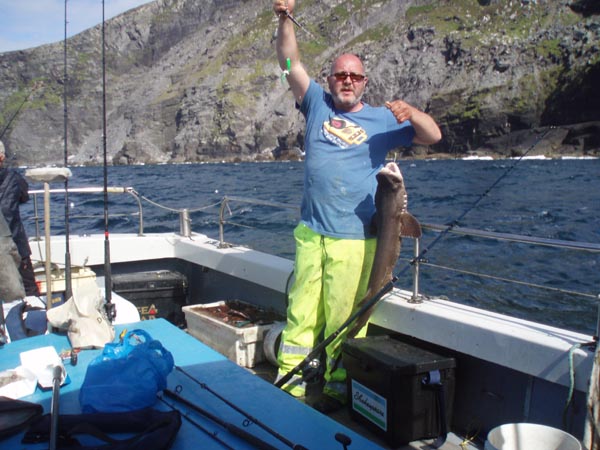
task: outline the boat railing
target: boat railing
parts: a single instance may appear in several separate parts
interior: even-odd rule
[[[446,232],[459,235],[473,237],[540,246],[551,247],[561,249],[600,253],[600,244],[543,238],[514,234],[494,232],[456,226],[450,227],[442,225],[421,223],[422,228],[437,232]],[[415,239],[414,258],[411,262],[414,266],[413,291],[411,302],[418,303],[422,301],[418,285],[419,279],[418,275],[419,267],[423,265],[486,278],[492,278],[496,280],[542,289],[554,291],[600,300],[600,294],[592,294],[566,290],[497,276],[458,269],[451,267],[433,264],[422,257],[420,239]],[[598,330],[600,330],[600,301],[598,307]]]
[[[219,242],[221,247],[227,246],[224,237],[224,226],[228,223],[235,225],[236,224],[225,219],[225,214],[227,211],[231,213],[230,204],[232,202],[251,204],[283,209],[289,209],[299,211],[299,207],[295,205],[284,203],[254,199],[250,198],[234,196],[224,196],[221,202],[219,217]]]
[[[449,227],[444,225],[423,223],[421,228],[437,232],[446,232],[459,235],[509,242],[556,248],[560,249],[600,253],[600,244],[543,238],[514,234],[487,231],[456,226]],[[423,258],[423,253],[420,249],[420,238],[415,240],[414,257],[411,261],[414,267],[413,272],[413,294],[410,302],[417,303],[422,302],[422,297],[419,293],[419,267],[423,265],[476,276],[483,278],[492,278],[501,281],[524,285],[531,287],[565,293],[600,300],[600,295],[589,294],[566,290],[497,276],[457,269],[452,267],[433,264]],[[600,302],[598,313],[599,316],[598,323],[600,330]]]
[[[36,235],[36,239],[40,241],[40,233],[39,224],[43,217],[39,215],[38,195],[53,194],[65,194],[65,188],[55,188],[47,190],[29,190],[28,192],[33,198],[33,219],[35,223]],[[115,186],[106,188],[107,194],[129,194],[135,199],[138,206],[138,235],[143,235],[144,228],[143,211],[141,200],[141,196],[131,187],[113,187]],[[68,190],[69,194],[104,194],[104,187],[84,187],[76,188],[70,187]]]
[[[108,187],[107,192],[111,194],[129,194],[135,199],[138,209],[137,215],[139,219],[138,234],[143,236],[144,230],[143,211],[142,200],[162,209],[178,214],[180,226],[179,234],[185,237],[192,236],[190,213],[219,207],[219,247],[225,247],[231,246],[225,240],[225,225],[245,226],[226,219],[227,214],[231,215],[231,203],[243,203],[299,211],[298,205],[243,197],[226,195],[219,201],[213,204],[193,209],[185,208],[170,208],[143,196],[130,187]],[[534,237],[515,234],[487,231],[457,226],[422,223],[422,228],[431,232],[444,233],[501,241],[585,252],[600,253],[600,244]],[[485,278],[492,278],[498,281],[522,285],[534,288],[565,293],[593,299],[598,302],[596,335],[600,334],[600,295],[565,290],[558,288],[477,272],[462,270],[429,262],[423,255],[427,250],[421,250],[421,238],[413,240],[414,257],[410,259],[413,286],[412,295],[409,301],[415,303],[421,303],[425,298],[420,292],[420,272],[423,265],[439,269]],[[69,188],[69,193],[90,194],[98,194],[104,192],[103,188],[93,187],[91,188]],[[36,196],[40,194],[45,194],[43,190],[33,190],[29,192],[34,196],[34,217],[39,238],[39,218]],[[64,193],[64,189],[51,189],[49,193]]]
[[[539,246],[551,247],[560,249],[600,253],[600,244],[535,237],[515,234],[488,231],[456,226],[422,223],[422,228],[433,232],[446,233],[472,237]],[[415,238],[414,243],[414,257],[409,261],[412,268],[413,291],[409,302],[414,303],[422,303],[425,297],[419,291],[420,270],[422,265],[450,271],[477,276],[481,278],[492,278],[498,281],[524,285],[529,287],[580,296],[596,300],[600,300],[600,295],[573,291],[512,279],[482,273],[456,269],[457,268],[430,263],[424,256],[421,247],[421,238]],[[219,219],[219,240],[221,246],[227,246],[224,237],[224,224],[236,224],[225,219],[225,212],[230,210],[229,206],[231,202],[239,202],[287,209],[300,210],[297,205],[232,196],[225,196],[222,200]],[[596,335],[600,334],[600,301],[599,301],[597,319]]]

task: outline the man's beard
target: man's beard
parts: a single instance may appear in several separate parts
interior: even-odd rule
[[[338,106],[342,106],[346,109],[351,109],[362,101],[362,96],[363,98],[364,91],[356,96],[352,100],[346,97],[342,96],[342,92],[335,94],[333,94],[334,104]]]

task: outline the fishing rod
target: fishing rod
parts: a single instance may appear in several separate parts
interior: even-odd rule
[[[179,395],[175,392],[168,389],[163,390],[163,394],[172,399],[176,400],[191,409],[206,417],[217,424],[221,426],[234,435],[239,437],[260,450],[277,450],[277,448],[266,442],[258,437],[235,425],[222,419]]]
[[[176,364],[175,369],[183,374],[195,383],[232,408],[247,418],[250,422],[255,424],[289,447],[294,450],[308,450],[304,446],[294,443],[266,425],[266,424],[260,421],[225,398],[205,384],[195,378],[184,369]],[[175,391],[181,392],[182,388],[178,386]]]
[[[6,125],[0,134],[0,141],[2,139],[9,128],[27,102],[29,101],[36,90],[43,86],[43,82],[39,81],[33,82],[33,84],[29,93],[23,100],[20,104],[17,109],[8,121]]]
[[[290,18],[291,22],[301,29],[309,35],[314,39],[320,42],[320,39],[304,26],[294,17],[290,14],[290,13],[287,9],[284,11],[280,12],[280,15],[285,15],[289,20]],[[276,36],[277,30],[273,37],[273,38]]]
[[[31,93],[30,91],[30,94],[26,97],[23,100],[15,112],[9,120],[4,128],[0,134],[0,140],[3,138],[6,132],[21,110],[28,101],[30,99]],[[32,89],[32,93],[35,88],[35,85]]]
[[[212,432],[193,419],[189,417],[189,413],[183,413],[177,408],[172,404],[166,401],[162,396],[158,395],[157,398],[166,405],[170,407],[173,411],[179,411],[182,415],[184,419],[185,419],[197,428],[221,444],[226,448],[230,450],[237,450],[233,447],[232,447],[220,438],[218,437],[216,433]]]
[[[312,32],[311,32],[299,22],[290,14],[288,10],[285,10],[284,15],[288,18],[298,27],[314,38],[317,39],[316,36],[314,36]]]
[[[71,261],[70,250],[70,239],[69,210],[70,204],[69,200],[68,181],[69,177],[65,177],[64,183],[65,221],[65,301],[69,299],[72,295]],[[67,0],[65,0],[64,5],[64,78],[63,87],[64,131],[64,167],[68,168],[68,116],[67,93],[68,78],[67,67]]]
[[[105,37],[105,1],[102,0],[102,96],[103,118],[103,133],[102,137],[103,151],[103,180],[104,202],[104,220],[105,232],[104,249],[105,257],[104,266],[105,288],[105,311],[110,322],[112,322],[116,316],[116,309],[114,303],[111,302],[112,294],[112,287],[110,257],[109,227],[108,204],[108,185],[107,162],[107,144],[106,101],[106,61],[105,50],[106,46]]]
[[[478,206],[481,201],[488,195],[490,191],[514,169],[527,154],[537,146],[553,127],[549,127],[544,133],[537,137],[533,144],[516,160],[514,164],[504,171],[496,181],[489,186],[479,198],[445,228],[436,238],[408,263],[396,274],[392,274],[392,279],[387,283],[372,297],[368,300],[340,326],[330,335],[318,344],[307,354],[305,358],[285,375],[275,382],[274,385],[280,388],[290,380],[295,375],[311,364],[314,364],[315,359],[318,363],[321,352],[353,323],[364,315],[382,299],[384,295],[391,291],[400,277],[405,274],[408,269],[419,261],[423,260],[425,255],[444,237],[469,213]],[[339,363],[340,355],[336,360],[335,366]]]

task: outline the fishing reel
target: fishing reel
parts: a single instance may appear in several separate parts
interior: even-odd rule
[[[115,304],[111,302],[107,302],[104,306],[106,315],[109,321],[112,323],[116,317],[116,306]]]
[[[319,358],[314,358],[303,368],[302,373],[302,381],[308,384],[319,383],[322,379],[324,374],[324,370],[323,365]]]

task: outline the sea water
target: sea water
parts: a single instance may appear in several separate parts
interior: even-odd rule
[[[407,186],[409,210],[424,224],[455,225],[462,227],[543,238],[600,244],[600,160],[408,160],[398,161]],[[600,288],[600,254],[446,234],[438,240],[439,233],[425,230],[421,245],[427,264],[421,267],[420,292],[429,295],[443,295],[454,301],[515,316],[591,334],[595,334]],[[179,209],[186,208],[191,212],[191,229],[217,239],[220,201],[227,195],[290,205],[286,208],[232,201],[225,213],[225,240],[291,259],[295,256],[292,230],[298,222],[303,180],[303,162],[271,162],[267,163],[238,163],[128,166],[108,167],[108,186],[133,187],[142,197],[145,233],[179,231]],[[71,195],[69,199],[69,226],[71,235],[104,232],[103,195]],[[110,194],[108,204],[110,232],[137,232],[138,219],[136,199],[127,194]],[[102,167],[73,167],[69,187],[104,186]],[[412,290],[411,272],[405,268],[414,255],[411,239],[404,239],[401,257],[395,270],[402,274],[396,286]],[[63,194],[53,196],[52,234],[63,234],[65,229]],[[30,238],[37,233],[32,200],[21,207]],[[39,213],[42,217],[42,196],[38,196]],[[41,189],[42,185],[32,184],[29,189]],[[516,280],[523,284],[510,283],[505,280]],[[43,223],[37,226],[43,234]],[[528,286],[537,284],[547,289]]]

